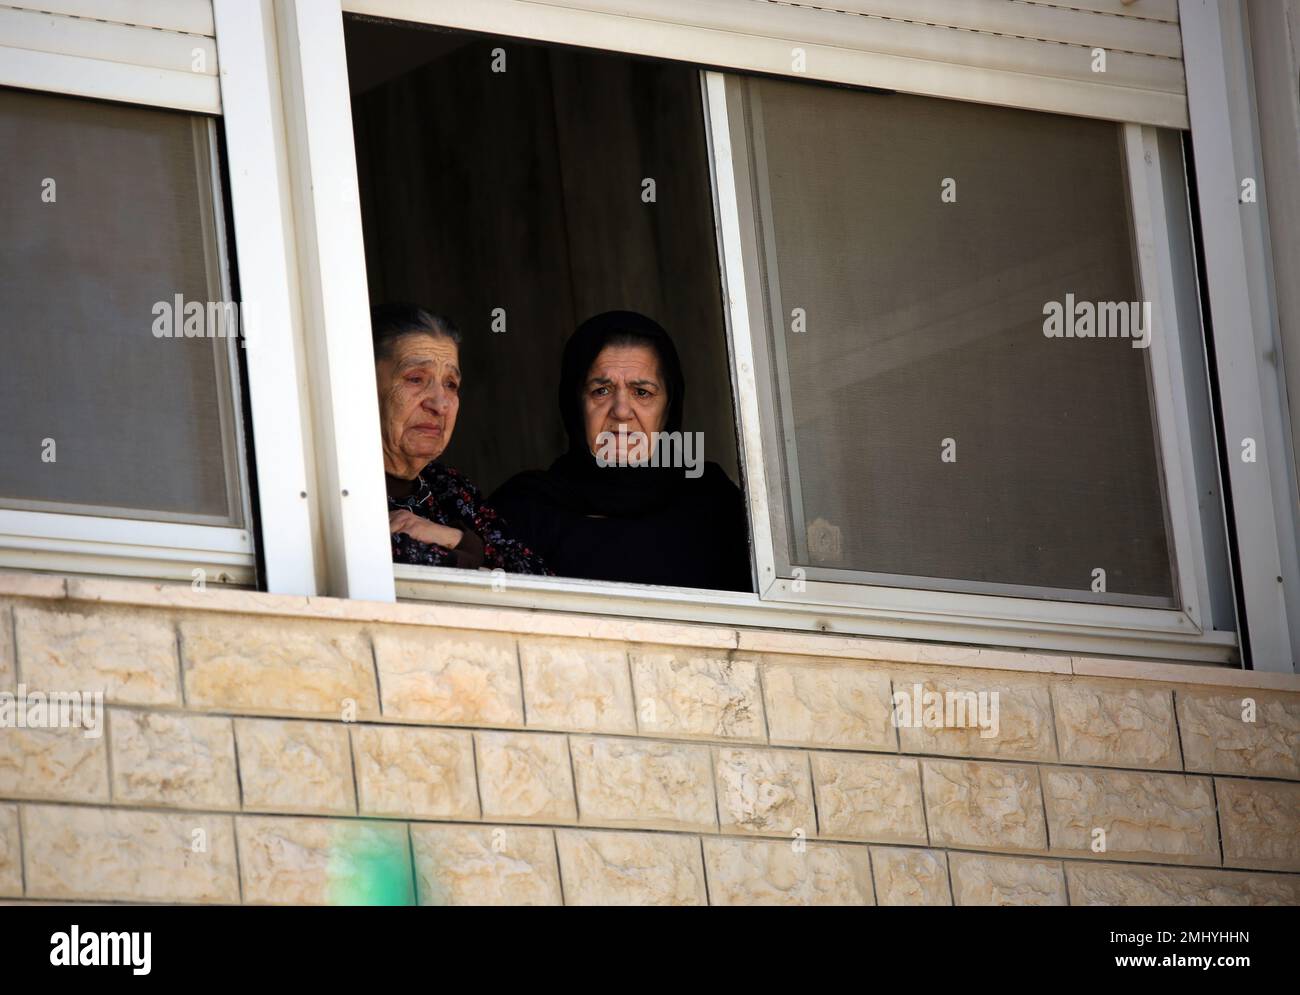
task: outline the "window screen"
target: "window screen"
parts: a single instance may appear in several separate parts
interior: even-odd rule
[[[224,300],[210,122],[202,116],[0,89],[0,425],[0,507],[223,525],[242,525],[233,364],[234,339],[207,321],[210,303]],[[202,305],[205,321],[184,327],[184,308],[193,301]],[[167,314],[159,305],[170,307],[172,325],[158,323]]]
[[[1144,315],[1124,329],[1114,308],[1105,326],[1114,338],[1050,337],[1044,332],[1048,303],[1139,304],[1119,128],[1104,122],[915,97],[753,79],[745,81],[758,225],[763,247],[785,508],[784,536],[789,565],[809,567],[809,576],[933,588],[1162,606],[1172,603],[1173,587],[1145,348],[1137,348]]]

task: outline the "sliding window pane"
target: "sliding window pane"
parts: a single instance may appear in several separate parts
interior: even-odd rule
[[[909,96],[752,79],[745,82],[759,235],[762,246],[784,474],[786,559],[815,577],[942,589],[1161,606],[1172,604],[1173,586],[1144,334],[1150,328],[1137,288],[1119,127],[1110,123]],[[1094,308],[1093,329],[1115,337],[1054,337],[1055,330],[1085,332],[1083,302]],[[1078,311],[1075,324],[1048,325],[1053,303]]]
[[[0,424],[0,507],[218,525],[242,525],[231,327],[212,320],[223,289],[210,121],[196,115],[0,89]]]

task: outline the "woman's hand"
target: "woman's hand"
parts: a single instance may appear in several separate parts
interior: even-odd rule
[[[420,542],[438,545],[452,550],[460,543],[463,534],[460,530],[439,524],[418,516],[406,509],[399,509],[389,512],[390,534],[405,533]]]

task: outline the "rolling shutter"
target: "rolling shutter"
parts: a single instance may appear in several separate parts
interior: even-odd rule
[[[0,85],[220,114],[221,105],[211,0],[12,0],[0,3]]]
[[[783,0],[474,0],[343,0],[349,11],[694,62],[711,66],[849,83],[986,103],[1179,128],[1189,127],[1177,0],[821,0],[794,3]]]

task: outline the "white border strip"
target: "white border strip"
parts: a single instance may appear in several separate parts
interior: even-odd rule
[[[259,516],[267,589],[275,593],[318,594],[309,483],[311,459],[308,451],[305,368],[295,330],[299,328],[292,210],[279,102],[279,86],[269,0],[259,0],[254,17],[246,0],[213,0],[221,59],[220,79],[227,110],[224,124],[238,269],[243,317],[255,320],[244,341],[258,484]]]

